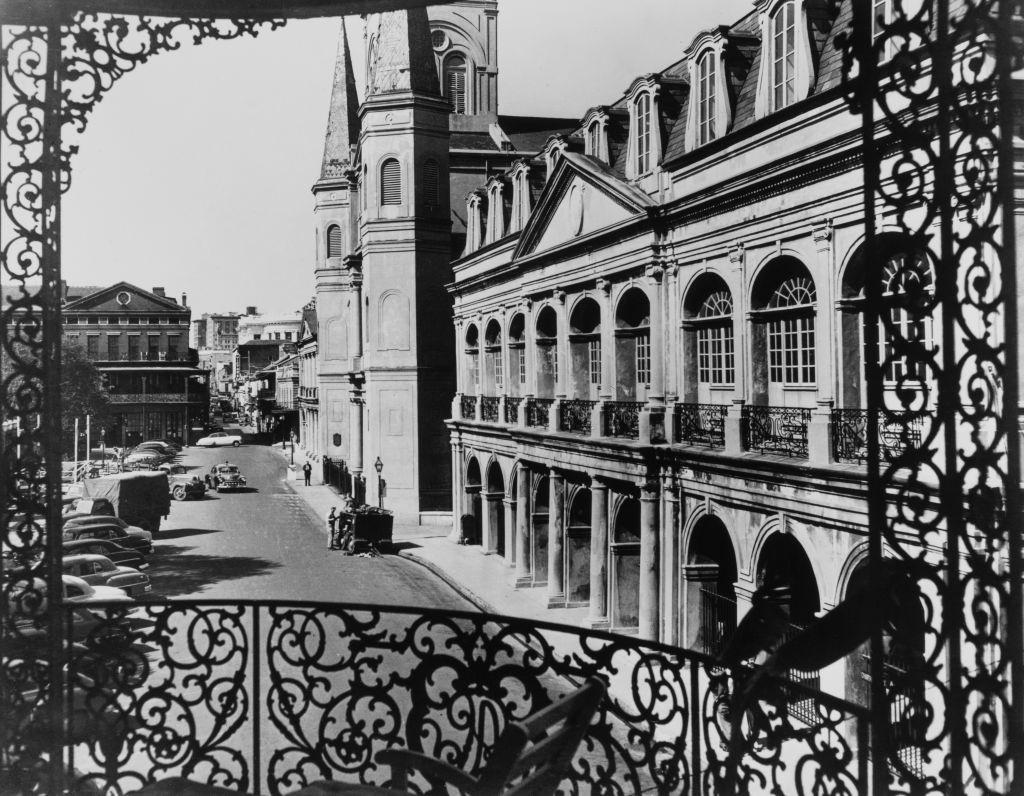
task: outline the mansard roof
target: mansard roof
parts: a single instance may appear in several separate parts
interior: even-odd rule
[[[360,128],[358,113],[359,104],[356,92],[355,77],[347,41],[345,22],[343,17],[340,21],[338,46],[320,179],[342,178],[345,169],[351,164],[353,148],[358,140]]]

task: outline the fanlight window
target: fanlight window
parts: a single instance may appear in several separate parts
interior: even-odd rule
[[[444,69],[444,96],[452,104],[453,114],[467,114],[466,78],[467,68],[465,57],[460,54],[452,54],[446,59]]]
[[[770,298],[768,304],[768,310],[786,310],[772,317],[768,325],[769,380],[776,383],[796,385],[805,384],[814,384],[816,380],[815,357],[815,331],[813,310],[816,294],[813,282],[807,277],[791,277],[781,282]]]
[[[327,231],[327,257],[337,257],[342,255],[342,232],[340,226],[336,225],[331,225]]]
[[[887,320],[880,323],[879,335],[880,359],[883,369],[883,377],[886,382],[924,381],[925,368],[919,356],[911,358],[899,350],[908,345],[923,347],[925,351],[932,349],[934,341],[933,322],[930,310],[934,300],[934,281],[929,261],[925,255],[901,252],[889,256],[883,268],[883,298],[888,306]]]
[[[383,162],[381,169],[380,188],[382,205],[400,205],[402,197],[401,167],[397,159],[389,158]]]
[[[698,115],[697,140],[699,145],[707,143],[715,138],[714,118],[715,114],[715,92],[716,72],[715,53],[709,50],[702,55],[697,68],[698,94]]]
[[[698,310],[696,318],[702,322],[697,330],[698,374],[698,381],[708,384],[718,385],[733,384],[735,376],[734,336],[732,320],[733,305],[730,293],[726,289],[710,293]]]
[[[772,105],[773,110],[779,110],[795,102],[796,19],[795,2],[788,0],[779,5],[771,19],[771,71]]]

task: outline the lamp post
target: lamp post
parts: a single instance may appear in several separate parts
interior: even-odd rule
[[[296,435],[293,429],[290,433],[291,449],[290,453],[291,457],[290,465],[294,465],[294,461],[295,445]]]
[[[383,481],[381,475],[383,468],[383,463],[378,455],[374,464],[374,469],[376,470],[378,479],[378,507],[382,509],[383,507],[383,488],[382,490]]]

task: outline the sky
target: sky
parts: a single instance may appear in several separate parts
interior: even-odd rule
[[[292,21],[279,30],[232,41],[212,41],[157,56],[120,79],[93,112],[72,165],[72,185],[64,200],[62,220],[63,277],[75,285],[108,285],[123,279],[147,290],[158,285],[177,298],[186,293],[194,318],[205,312],[241,311],[250,304],[269,314],[298,310],[314,294],[314,228],[311,186],[319,173],[339,26],[337,19]],[[659,70],[678,59],[697,31],[733,22],[751,10],[753,0],[633,0],[629,3],[589,0],[505,0],[499,6],[499,112],[511,115],[581,116],[590,106],[614,102],[637,75]],[[362,77],[362,21],[353,17],[346,20],[358,79]]]

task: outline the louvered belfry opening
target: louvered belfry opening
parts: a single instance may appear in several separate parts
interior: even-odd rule
[[[391,158],[384,161],[381,167],[380,187],[381,191],[381,205],[400,205],[402,201],[401,168],[397,159]]]
[[[466,91],[466,58],[460,54],[453,54],[445,60],[444,79],[445,98],[452,104],[454,114],[467,114]]]
[[[332,225],[328,228],[327,235],[327,257],[334,257],[342,256],[343,251],[342,232],[340,226],[336,225]]]
[[[427,159],[424,164],[423,171],[423,195],[425,203],[429,206],[436,207],[440,205],[439,194],[439,165],[437,161],[433,159]]]

